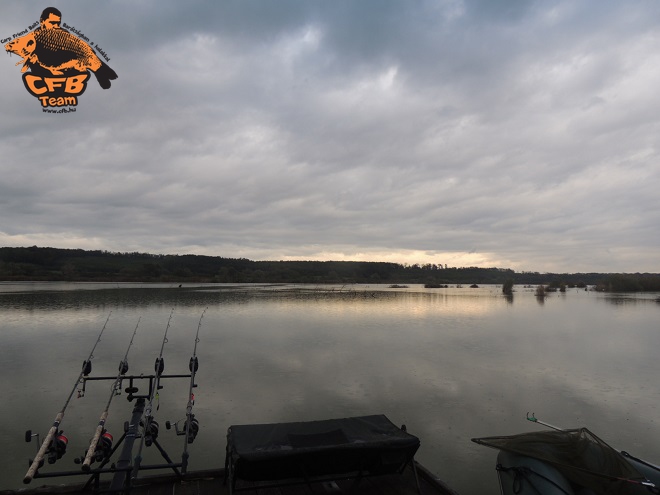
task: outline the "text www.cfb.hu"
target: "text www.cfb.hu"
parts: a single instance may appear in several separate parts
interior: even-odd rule
[[[63,114],[64,113],[72,113],[76,112],[76,107],[70,107],[68,108],[61,108],[57,110],[52,109],[48,108],[42,108],[42,112],[45,113]]]

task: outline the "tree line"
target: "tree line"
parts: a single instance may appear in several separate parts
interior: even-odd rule
[[[380,262],[334,261],[253,261],[248,259],[195,255],[168,255],[131,252],[122,253],[98,250],[65,249],[32,246],[28,247],[0,247],[0,281],[87,281],[110,282],[190,282],[245,283],[356,283],[421,284],[437,285],[444,284],[504,284],[508,282],[518,284],[565,284],[569,286],[596,286],[601,290],[660,291],[660,274],[551,273],[519,272],[503,268],[456,267],[432,264],[403,264]]]

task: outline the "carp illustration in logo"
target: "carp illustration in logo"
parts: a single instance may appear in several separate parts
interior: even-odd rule
[[[5,45],[5,50],[23,58],[15,65],[22,65],[23,80],[26,88],[31,94],[39,99],[44,107],[51,106],[77,105],[77,96],[85,91],[90,70],[94,74],[101,88],[106,89],[111,88],[111,81],[118,77],[114,70],[98,57],[90,45],[61,27],[61,12],[52,6],[44,10],[40,19],[40,27],[22,36],[16,38]]]

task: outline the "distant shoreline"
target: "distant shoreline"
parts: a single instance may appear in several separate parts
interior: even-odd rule
[[[413,265],[381,262],[335,261],[254,261],[242,258],[228,258],[198,255],[157,255],[146,253],[119,253],[33,246],[29,247],[0,247],[0,281],[126,282],[197,283],[363,283],[443,285],[450,284],[488,284],[545,285],[553,287],[581,287],[592,286],[601,291],[622,292],[660,291],[660,274],[654,273],[619,274],[615,273],[560,273],[518,272],[503,268],[452,267],[431,264]]]

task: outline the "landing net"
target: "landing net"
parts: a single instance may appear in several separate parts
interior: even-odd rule
[[[600,494],[625,494],[639,488],[639,483],[647,479],[618,452],[586,428],[557,431],[546,431],[526,433],[509,436],[497,436],[472,439],[474,442],[501,450],[538,459],[554,466],[570,481],[582,487],[588,487]]]

